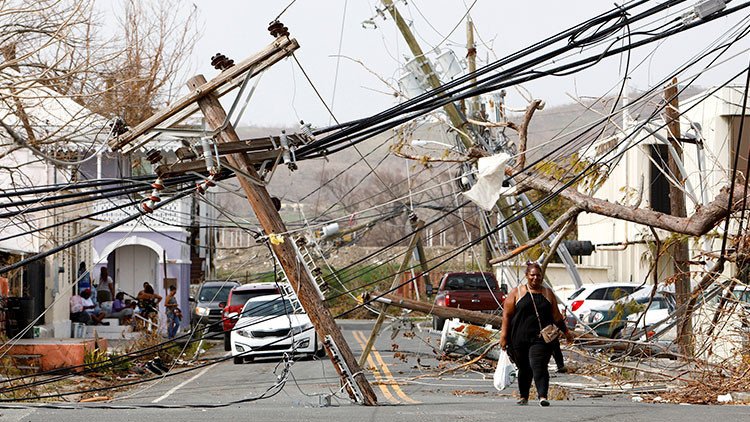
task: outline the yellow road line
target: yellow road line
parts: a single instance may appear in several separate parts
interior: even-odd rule
[[[373,369],[373,373],[376,379],[380,382],[378,386],[386,399],[395,404],[400,404],[400,402],[395,398],[387,387],[387,385],[382,384],[383,378],[378,370],[376,365],[371,356],[368,356],[367,360],[370,365]],[[358,331],[354,331],[353,334],[355,339],[360,345],[364,350],[365,343],[364,336],[362,341],[357,334],[361,333]]]
[[[398,396],[406,402],[413,404],[418,404],[419,402],[414,400],[404,393],[395,380],[387,365],[380,354],[373,348],[368,358],[368,362],[371,362],[372,365],[376,367],[372,361],[372,356],[374,356],[380,364],[382,370],[386,381],[390,382],[388,385],[393,389]],[[359,331],[355,331],[355,339],[357,335],[363,340],[366,340],[363,332]],[[364,344],[361,341],[360,344]]]
[[[389,379],[394,382],[391,386],[398,396],[402,398],[405,401],[412,404],[416,404],[421,403],[414,400],[404,393],[396,382],[386,363],[384,361],[382,357],[377,351],[373,349],[371,353],[375,356],[376,360],[380,363],[384,374]]]

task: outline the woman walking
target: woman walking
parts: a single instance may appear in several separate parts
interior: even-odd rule
[[[543,275],[539,263],[527,263],[526,273],[527,283],[514,288],[505,299],[502,325],[501,346],[513,359],[518,368],[519,399],[517,405],[527,405],[532,378],[536,386],[540,406],[548,406],[549,373],[547,368],[552,352],[552,344],[545,341],[542,335],[542,329],[554,323],[570,342],[574,339],[568,330],[563,317],[559,311],[556,299],[552,290],[543,286]]]

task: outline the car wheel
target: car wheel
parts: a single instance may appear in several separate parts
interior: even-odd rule
[[[231,349],[230,332],[225,332],[224,335],[224,350],[226,351],[230,351]]]
[[[234,357],[233,360],[234,364],[240,364],[244,363],[244,358],[240,356],[236,356],[238,357]]]
[[[325,349],[322,345],[313,353],[314,357],[318,358],[322,358],[321,359],[327,356],[327,354]]]
[[[445,323],[445,319],[434,316],[433,317],[433,322],[432,326],[434,330],[441,331],[442,331]]]

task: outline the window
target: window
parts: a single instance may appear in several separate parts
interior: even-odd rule
[[[230,292],[235,286],[233,285],[227,285],[223,286],[205,286],[201,289],[199,297],[199,301],[204,302],[222,302],[226,301],[228,297]]]
[[[463,274],[461,275],[454,275],[449,277],[446,282],[445,287],[446,290],[487,290],[489,285],[490,290],[497,290],[497,280],[492,276],[479,274],[473,275]]]
[[[242,311],[242,316],[249,316],[258,317],[262,316],[266,317],[271,316],[278,316],[290,314],[294,311],[291,303],[289,300],[280,298],[273,299],[266,301],[250,301],[246,303]]]
[[[607,288],[600,288],[595,290],[589,295],[587,299],[592,300],[604,300],[606,296]]]
[[[659,144],[648,145],[651,158],[650,165],[649,199],[651,208],[656,211],[668,214],[671,214],[671,209],[669,195],[669,182],[664,173],[668,173],[668,155],[669,153],[667,145]]]
[[[730,158],[728,169],[731,169],[734,163],[735,156],[737,155],[737,146],[741,145],[738,163],[738,172],[743,173],[747,167],[748,158],[750,155],[750,118],[746,117],[744,118],[743,133],[743,140],[740,145],[738,141],[739,137],[739,130],[741,122],[739,115],[732,118],[731,126],[732,136],[730,143],[731,147]]]
[[[605,295],[604,300],[613,300],[611,301],[617,300],[630,294],[635,290],[633,287],[629,287],[625,286],[626,287],[612,287],[608,288]]]
[[[230,306],[244,305],[248,299],[259,296],[277,294],[279,293],[278,289],[274,288],[270,288],[268,289],[259,289],[247,291],[238,291],[236,290],[232,292],[231,297]]]
[[[577,290],[566,299],[570,301],[573,300],[586,290],[583,287]]]

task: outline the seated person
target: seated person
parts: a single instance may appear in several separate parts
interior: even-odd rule
[[[108,323],[103,323],[102,321],[107,315],[99,309],[94,303],[91,298],[91,289],[86,289],[81,293],[80,297],[82,298],[81,302],[84,310],[89,315],[91,319],[89,322],[90,325],[108,325]]]
[[[134,310],[134,306],[131,304],[126,304],[124,297],[124,292],[118,292],[115,297],[115,299],[112,303],[111,313],[109,315],[110,317],[119,319],[121,326],[125,320],[131,318],[133,314]]]
[[[82,296],[76,294],[71,297],[69,302],[70,304],[70,320],[75,323],[79,323],[88,324],[91,319],[90,315],[84,309],[83,300]]]

